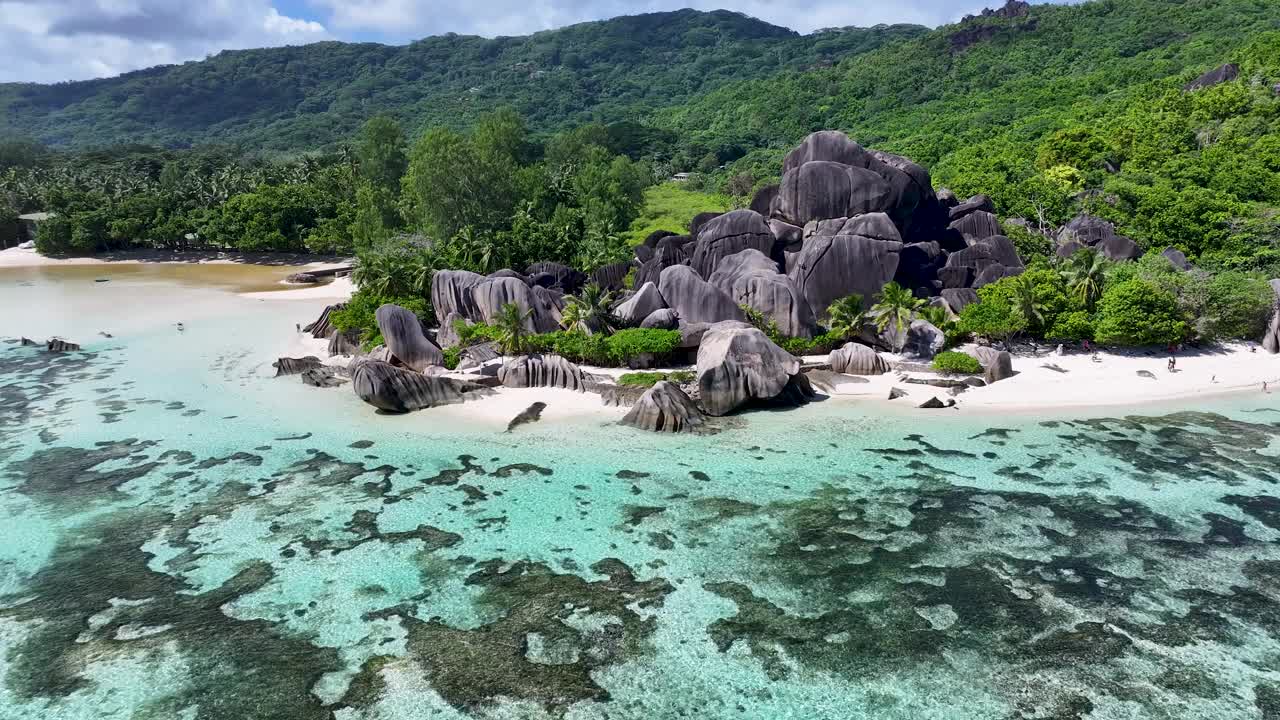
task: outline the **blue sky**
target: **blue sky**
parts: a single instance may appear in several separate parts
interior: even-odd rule
[[[51,82],[109,76],[148,66],[199,59],[222,50],[307,43],[332,39],[401,43],[425,36],[453,32],[488,36],[517,35],[588,20],[686,7],[735,10],[803,32],[825,27],[901,22],[936,25],[954,21],[983,7],[982,0],[475,0],[445,3],[438,0],[0,0],[0,81]]]

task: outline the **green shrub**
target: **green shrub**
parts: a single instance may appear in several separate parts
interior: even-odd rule
[[[679,347],[682,336],[678,330],[667,330],[638,328],[623,330],[607,338],[608,354],[616,363],[623,364],[642,355],[651,354],[660,358],[668,356]]]
[[[462,348],[459,346],[443,349],[444,363],[444,368],[451,370],[456,370],[460,362],[460,357]]]
[[[1047,340],[1056,341],[1079,341],[1092,339],[1094,334],[1092,318],[1087,312],[1080,310],[1063,313],[1056,317],[1053,323],[1046,332],[1045,336]]]
[[[963,353],[951,351],[936,354],[932,364],[933,369],[942,373],[953,374],[976,374],[982,371],[981,365],[975,358]]]
[[[669,381],[682,384],[691,382],[697,377],[693,372],[685,371],[679,371],[670,373],[658,372],[642,372],[628,373],[621,376],[618,381],[618,385],[645,387],[652,387],[661,381]]]
[[[800,338],[785,338],[779,345],[787,352],[798,357],[809,355],[821,355],[826,354],[839,347],[843,346],[847,341],[847,334],[842,331],[835,330],[816,336],[812,339]]]
[[[1160,345],[1182,342],[1187,334],[1187,326],[1178,307],[1176,298],[1170,293],[1139,278],[1107,286],[1099,305],[1098,318],[1094,328],[1096,340],[1100,343],[1131,346]]]

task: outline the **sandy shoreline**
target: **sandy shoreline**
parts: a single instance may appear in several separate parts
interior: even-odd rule
[[[229,251],[180,251],[138,250],[120,251],[91,256],[73,256],[53,257],[42,255],[34,249],[13,247],[0,251],[0,268],[22,268],[37,267],[164,263],[179,264],[236,264],[298,268],[320,269],[350,264],[350,260],[346,259],[298,253],[248,253]]]

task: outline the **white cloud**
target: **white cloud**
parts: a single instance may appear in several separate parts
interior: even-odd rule
[[[0,0],[0,82],[13,81],[49,82],[107,76],[151,66],[201,58],[221,50],[306,43],[331,38],[322,23],[282,15],[269,0],[67,0]]]

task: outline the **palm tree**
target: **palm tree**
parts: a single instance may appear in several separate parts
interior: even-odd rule
[[[906,340],[906,330],[919,310],[925,305],[925,301],[916,298],[911,291],[891,281],[882,288],[879,302],[872,307],[870,315],[875,319],[877,330],[882,333],[891,330],[895,343],[895,350],[900,351]]]
[[[1025,322],[1028,328],[1038,328],[1043,324],[1044,318],[1043,313],[1044,307],[1035,295],[1035,284],[1028,275],[1022,274],[1013,279],[1012,283],[1014,294],[1013,298],[1015,309]]]
[[[527,343],[525,322],[532,313],[532,309],[524,312],[514,303],[507,303],[501,307],[493,323],[498,332],[496,340],[500,349],[504,355],[519,355],[524,354]]]
[[[946,308],[938,306],[928,306],[922,308],[918,313],[921,319],[925,320],[939,329],[945,331],[956,322]]]
[[[1063,278],[1072,294],[1091,311],[1102,294],[1104,280],[1108,262],[1104,255],[1091,248],[1083,248],[1069,258],[1061,272]]]
[[[614,295],[611,291],[606,290],[595,282],[586,286],[578,296],[569,296],[565,298],[566,304],[562,313],[562,326],[567,330],[578,329],[588,334],[599,332],[611,333],[616,329],[617,321],[612,311]]]
[[[867,313],[864,307],[862,295],[852,294],[833,303],[828,309],[829,317],[828,325],[830,330],[839,334],[845,339],[858,334],[867,323]]]

